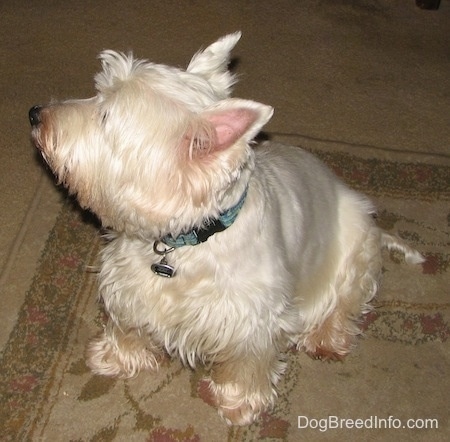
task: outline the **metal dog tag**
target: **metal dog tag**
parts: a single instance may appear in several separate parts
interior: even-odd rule
[[[175,273],[175,269],[167,263],[167,261],[164,256],[161,261],[159,263],[155,263],[151,265],[151,269],[156,275],[168,278],[172,278],[173,277]]]

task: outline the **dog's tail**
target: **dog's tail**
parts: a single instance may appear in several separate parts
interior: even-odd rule
[[[389,250],[395,250],[404,254],[406,262],[410,264],[419,264],[424,262],[425,258],[417,251],[409,246],[403,241],[399,238],[395,236],[391,235],[386,232],[382,232],[381,240],[382,242],[382,246],[387,248]]]

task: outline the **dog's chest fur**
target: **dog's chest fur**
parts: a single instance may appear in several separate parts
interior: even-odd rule
[[[214,250],[215,243],[192,246],[168,256],[169,261],[178,270],[174,278],[168,279],[155,275],[150,268],[150,263],[159,258],[142,245],[119,238],[105,248],[104,256],[114,249],[120,248],[126,254],[137,253],[133,260],[122,266],[107,261],[104,267],[101,293],[107,310],[114,320],[124,328],[138,328],[148,333],[156,344],[165,346],[169,353],[176,353],[193,366],[196,359],[214,359],[218,353],[224,358],[228,349],[235,351],[237,346],[252,348],[253,344],[262,339],[271,340],[270,334],[282,334],[280,326],[288,313],[286,309],[292,282],[288,279],[283,286],[274,286],[275,278],[267,272],[256,283],[251,276],[266,264],[255,257],[254,262],[245,264],[234,258],[225,257]],[[113,251],[114,258],[121,258]],[[107,274],[111,264],[111,273]]]

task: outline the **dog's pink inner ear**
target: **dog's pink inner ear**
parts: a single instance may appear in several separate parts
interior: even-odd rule
[[[219,110],[206,116],[206,118],[211,124],[215,130],[215,137],[214,144],[212,147],[213,150],[221,150],[226,149],[231,146],[237,141],[244,136],[247,131],[252,127],[258,117],[256,110],[245,108],[234,108],[236,109]]]

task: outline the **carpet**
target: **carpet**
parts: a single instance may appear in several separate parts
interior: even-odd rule
[[[306,355],[292,350],[288,352],[288,370],[279,387],[279,399],[274,409],[264,414],[258,422],[248,427],[230,428],[221,421],[211,404],[201,368],[196,372],[182,366],[179,361],[166,359],[157,374],[144,372],[129,381],[92,376],[84,362],[84,347],[89,338],[100,331],[106,319],[97,301],[95,274],[86,271],[86,265],[95,264],[101,241],[96,224],[88,214],[80,211],[71,199],[67,200],[48,239],[33,281],[0,361],[0,426],[4,441],[121,441],[220,441],[373,440],[415,440],[444,441],[449,433],[448,393],[450,389],[449,368],[450,364],[449,235],[450,166],[409,162],[316,149],[317,154],[345,181],[353,187],[370,195],[379,207],[378,223],[390,232],[395,232],[425,254],[426,262],[421,266],[407,266],[397,254],[385,254],[383,283],[375,303],[376,309],[366,316],[363,324],[364,334],[356,350],[341,363],[326,363],[309,359]]]

